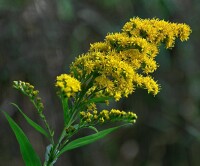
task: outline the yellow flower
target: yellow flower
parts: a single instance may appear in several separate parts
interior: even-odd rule
[[[122,31],[132,36],[137,37],[141,37],[145,39],[149,42],[159,45],[161,42],[165,42],[166,46],[166,48],[170,48],[174,46],[174,43],[175,39],[179,37],[181,41],[184,41],[188,39],[191,32],[191,30],[189,26],[185,24],[182,24],[172,23],[162,20],[156,19],[158,18],[148,19],[142,19],[138,17],[130,19],[130,21],[126,23],[122,29]]]
[[[81,90],[81,83],[76,79],[67,74],[62,74],[59,76],[57,76],[56,84],[54,85],[58,88],[58,92],[60,96],[61,94],[65,96],[70,97],[72,96],[77,92]]]

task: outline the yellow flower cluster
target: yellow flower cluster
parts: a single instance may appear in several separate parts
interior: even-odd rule
[[[137,37],[141,37],[145,39],[149,42],[157,45],[163,42],[166,44],[166,48],[170,48],[174,46],[175,39],[178,38],[182,41],[188,40],[191,32],[191,30],[189,26],[185,24],[170,23],[163,20],[155,19],[157,18],[151,19],[141,19],[137,17],[135,18],[130,19],[130,22],[127,22],[124,26],[122,30],[124,32],[128,35],[130,36]]]
[[[80,118],[82,123],[85,124],[92,125],[100,123],[112,122],[117,121],[122,121],[130,123],[135,123],[136,119],[137,119],[137,115],[136,114],[132,112],[128,112],[122,111],[115,109],[111,109],[110,111],[106,110],[102,110],[102,111],[98,113],[96,110],[89,112],[91,111],[84,112],[86,111],[81,111],[80,114]]]
[[[126,98],[129,94],[133,93],[137,86],[148,90],[148,93],[153,93],[155,96],[159,91],[159,86],[155,80],[149,75],[152,73],[158,68],[158,64],[156,63],[155,58],[159,52],[159,47],[160,43],[164,43],[168,49],[174,46],[174,42],[176,38],[180,38],[181,41],[187,40],[191,31],[190,27],[185,24],[170,23],[162,20],[154,19],[141,19],[137,17],[132,19],[124,25],[121,33],[112,33],[107,35],[104,42],[98,42],[91,45],[89,51],[85,54],[79,56],[71,66],[71,74],[80,81],[84,81],[86,88],[88,91],[88,95],[94,94],[98,96],[107,96],[114,97],[116,101],[125,96]],[[93,81],[92,85],[90,81]]]
[[[20,91],[22,93],[29,97],[32,102],[34,102],[36,107],[40,114],[43,111],[44,107],[40,97],[38,97],[39,91],[34,89],[34,86],[29,83],[20,81],[14,81],[13,83],[13,87]]]
[[[65,96],[66,97],[70,97],[72,96],[77,92],[81,90],[81,83],[76,79],[67,74],[62,74],[59,76],[57,76],[57,79],[55,85],[58,89],[58,94],[61,95]]]
[[[93,85],[89,90],[90,94],[94,91],[95,91],[97,96],[111,96],[118,100],[123,96],[126,96],[132,92],[134,88],[133,85],[133,79],[136,74],[132,68],[124,62],[120,60],[120,59],[115,52],[109,52],[110,56],[108,56],[104,53],[98,52],[89,52],[89,53],[83,56],[78,58],[73,64],[73,67],[77,68],[77,70],[83,70],[85,74],[81,75],[81,79],[91,75],[93,81]],[[110,55],[113,54],[113,56]]]

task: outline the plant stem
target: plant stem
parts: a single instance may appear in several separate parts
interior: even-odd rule
[[[68,98],[61,96],[61,100],[63,109],[63,112],[64,116],[63,114],[64,118],[64,126],[67,125],[67,124],[69,120],[69,115],[70,117],[69,113],[70,115],[68,103]]]
[[[60,149],[60,147],[61,143],[66,136],[66,133],[65,128],[64,128],[61,134],[57,144],[53,144],[47,155],[49,156],[45,159],[44,166],[53,166],[57,159],[57,154],[59,153]]]
[[[39,114],[39,115],[43,121],[45,125],[45,126],[47,129],[49,133],[50,139],[51,144],[54,144],[54,140],[53,137],[54,133],[51,129],[47,121],[45,116],[42,112],[41,110],[40,112],[34,100],[31,100],[31,101],[37,110]]]

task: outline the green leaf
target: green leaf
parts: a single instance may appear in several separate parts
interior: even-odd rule
[[[9,115],[5,112],[3,112],[5,116],[9,123],[9,124],[13,131],[15,135],[20,146],[20,148],[21,154],[26,165],[27,166],[41,166],[41,162],[38,156],[34,150],[28,139],[22,130]]]
[[[98,132],[97,128],[96,128],[92,126],[88,126],[88,128],[94,130],[97,134]]]
[[[59,152],[58,156],[59,156],[65,152],[79,147],[92,143],[104,137],[110,133],[114,131],[123,126],[125,125],[123,125],[121,126],[115,127],[107,129],[91,135],[80,138],[77,139],[73,141],[68,144]]]
[[[30,125],[39,132],[48,138],[49,138],[49,135],[46,130],[39,125],[33,121],[27,116],[26,116],[25,112],[24,114],[23,111],[14,103],[10,103],[18,109],[18,110],[23,116]]]

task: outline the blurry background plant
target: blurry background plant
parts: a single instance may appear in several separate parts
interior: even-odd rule
[[[184,166],[198,166],[200,162],[199,154],[200,152],[200,143],[199,108],[200,92],[199,87],[200,81],[198,48],[200,3],[196,0],[191,1],[165,0],[138,1],[130,0],[125,1],[119,0],[83,0],[85,1],[69,0],[0,0],[0,90],[0,108],[6,110],[10,110],[9,114],[22,126],[39,154],[43,156],[46,143],[44,139],[28,126],[23,125],[25,122],[17,110],[8,106],[10,101],[14,101],[20,105],[29,116],[37,122],[32,106],[25,97],[22,97],[11,88],[12,80],[24,80],[33,84],[39,89],[45,105],[46,110],[56,110],[46,113],[48,119],[58,130],[61,125],[62,111],[56,111],[61,109],[52,84],[55,80],[55,76],[59,75],[61,72],[69,70],[68,66],[73,61],[75,56],[87,51],[90,43],[103,40],[107,32],[117,32],[128,19],[134,16],[138,16],[144,18],[149,18],[156,17],[174,22],[184,22],[190,25],[193,31],[189,41],[185,43],[181,43],[178,41],[174,49],[168,51],[161,49],[161,55],[157,57],[157,61],[161,66],[154,75],[162,86],[162,90],[155,98],[150,95],[147,95],[145,90],[137,90],[135,94],[124,100],[119,101],[116,107],[123,110],[130,110],[135,112],[139,118],[134,128],[129,128],[121,130],[98,142],[98,144],[92,144],[86,147],[74,150],[64,156],[56,165],[83,165],[102,166],[102,160],[105,166],[115,165],[122,166],[135,166],[144,165],[157,166],[166,165],[175,166],[179,165]],[[0,153],[1,165],[23,165],[19,152],[18,146],[12,132],[4,119],[0,116],[1,123],[0,138]],[[111,108],[114,107],[114,103],[110,103]],[[83,136],[87,133],[79,133]],[[60,66],[65,66],[63,70]],[[57,130],[55,134],[60,133]]]

